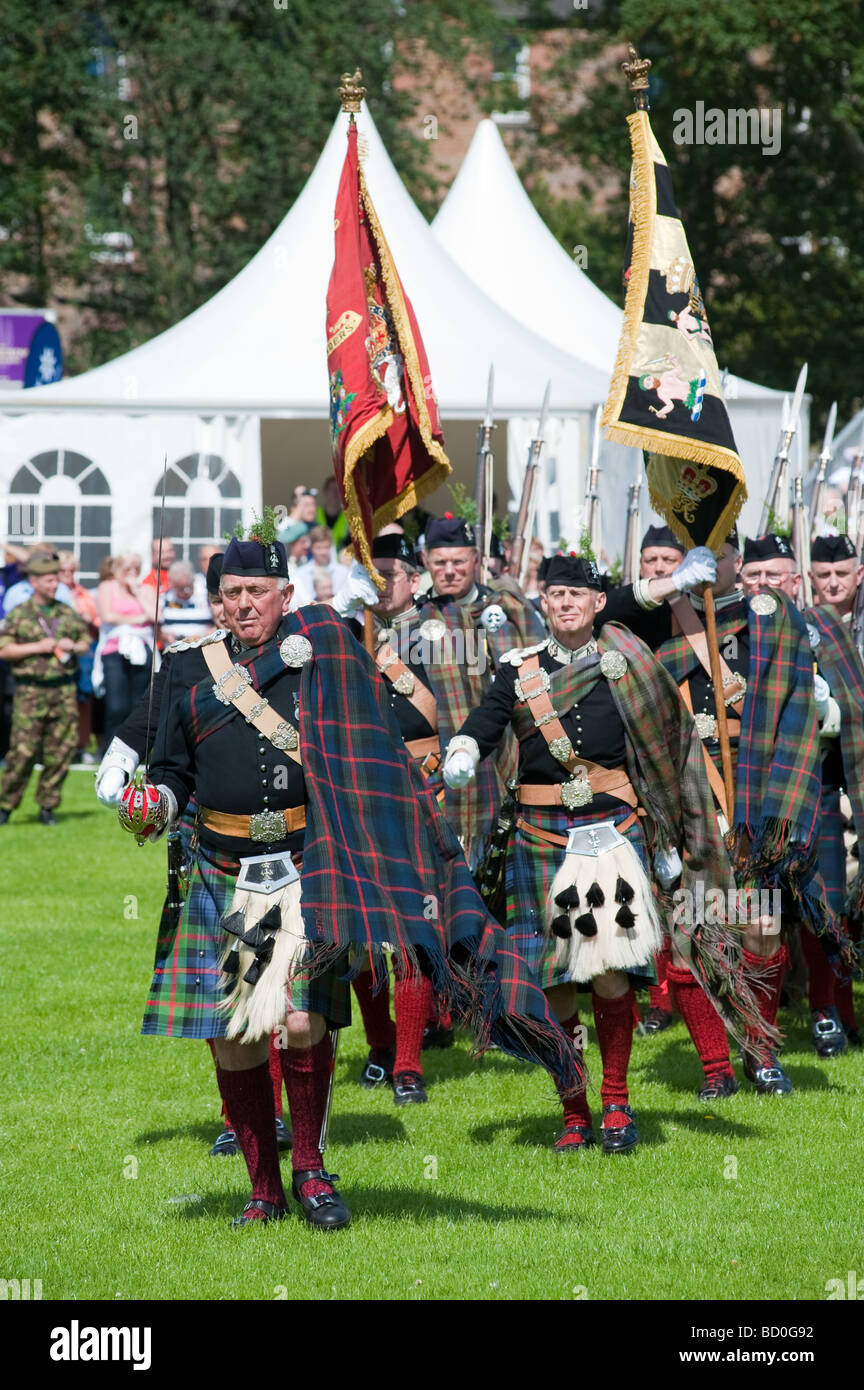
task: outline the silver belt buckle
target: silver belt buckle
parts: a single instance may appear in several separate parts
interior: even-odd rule
[[[612,820],[599,822],[589,826],[576,827],[569,831],[566,854],[576,854],[596,858],[626,842],[624,837],[617,829]]]
[[[289,852],[284,851],[274,855],[266,854],[240,858],[240,869],[235,888],[257,893],[269,894],[299,879],[300,875]]]
[[[286,838],[289,833],[284,813],[280,811],[264,811],[251,814],[249,824],[249,837],[254,840],[271,843]]]

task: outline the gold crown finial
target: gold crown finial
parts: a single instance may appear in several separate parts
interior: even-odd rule
[[[633,45],[628,44],[628,60],[620,65],[629,83],[630,89],[634,96],[634,102],[638,110],[647,108],[649,87],[648,73],[652,65],[651,60],[641,58]]]
[[[366,94],[366,89],[362,84],[362,72],[358,66],[353,75],[346,73],[342,74],[341,85],[339,89],[342,105],[342,111],[353,115],[359,113],[362,102]]]

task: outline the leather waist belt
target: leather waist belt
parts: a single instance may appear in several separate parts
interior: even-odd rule
[[[438,736],[431,736],[423,739],[407,740],[405,746],[411,757],[420,762],[421,770],[429,777],[436,772],[441,762],[440,742]]]
[[[635,808],[638,804],[638,797],[625,768],[606,769],[593,764],[586,764],[583,759],[583,765],[588,769],[586,779],[594,794],[609,794]],[[521,784],[518,790],[519,802],[524,805],[545,806],[560,806],[567,803],[562,802],[562,787],[572,785],[567,783],[553,783],[549,784]]]
[[[304,828],[306,824],[306,806],[284,808],[277,811],[268,811],[244,815],[221,812],[204,807],[200,808],[200,818],[206,828],[216,833],[235,838],[246,838],[267,843],[285,839],[287,835]]]
[[[55,678],[19,677],[15,677],[16,686],[24,686],[44,688],[55,688],[76,684],[76,676],[71,674]]]
[[[559,835],[544,828],[530,824],[520,817],[516,822],[516,828],[526,835],[557,847],[566,847],[568,843],[568,837]],[[633,811],[627,818],[616,826],[619,833],[623,833],[638,821],[639,812]]]

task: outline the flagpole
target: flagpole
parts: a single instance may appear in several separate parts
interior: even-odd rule
[[[728,825],[732,825],[734,810],[734,787],[731,754],[717,635],[713,589],[706,585],[704,589],[706,632],[716,709],[718,742],[720,747],[726,805],[725,812]],[[628,48],[628,61],[621,65],[630,87],[636,110],[648,112],[649,107],[649,86],[648,75],[651,65],[650,60],[640,58],[632,43]]]

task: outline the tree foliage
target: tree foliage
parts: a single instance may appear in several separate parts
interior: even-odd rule
[[[698,0],[610,0],[599,8],[574,12],[567,31],[581,41],[563,46],[555,73],[555,91],[545,90],[544,134],[534,170],[557,158],[578,156],[594,186],[617,170],[618,195],[599,211],[589,187],[583,198],[555,203],[539,178],[537,200],[563,245],[588,244],[590,274],[620,302],[629,146],[623,117],[633,108],[614,44],[632,41],[651,62],[651,116],[653,129],[667,160],[707,304],[720,359],[742,375],[790,390],[802,362],[809,359],[808,387],[822,416],[836,396],[842,417],[864,404],[860,364],[864,347],[864,242],[859,231],[864,222],[864,9],[845,0],[740,0],[710,7]],[[781,149],[771,156],[758,144],[676,144],[677,112],[695,109],[700,100],[707,109],[780,109]],[[599,78],[582,107],[573,112],[574,58],[601,54]],[[611,248],[618,245],[617,268]]]
[[[418,201],[431,213],[433,180],[424,163],[429,145],[410,124],[415,104],[404,83],[432,52],[459,67],[467,45],[485,42],[500,23],[487,0],[367,0],[360,10],[352,0],[329,0],[325,6],[297,0],[107,0],[72,7],[55,0],[5,0],[0,25],[5,60],[0,66],[0,264],[5,294],[19,303],[73,302],[82,312],[87,331],[73,347],[69,365],[78,370],[112,357],[182,318],[219,289],[255,254],[296,198],[319,156],[340,106],[337,90],[342,72],[361,66],[376,122],[396,164]]]

